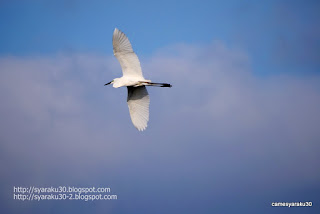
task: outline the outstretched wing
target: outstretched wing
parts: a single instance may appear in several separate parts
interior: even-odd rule
[[[150,100],[146,87],[144,86],[134,87],[130,86],[126,88],[128,89],[128,94],[127,101],[131,118],[133,125],[140,131],[142,131],[146,129],[149,118],[149,108]]]
[[[113,35],[113,49],[115,57],[117,58],[122,68],[123,76],[139,76],[143,77],[139,60],[137,56],[134,52],[132,48],[131,44],[129,40],[125,34],[116,28],[115,29]]]

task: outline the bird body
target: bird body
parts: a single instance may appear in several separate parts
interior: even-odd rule
[[[152,83],[151,80],[146,80],[143,76],[139,60],[137,56],[134,52],[127,36],[122,32],[116,28],[113,34],[113,51],[115,56],[118,60],[122,68],[123,76],[115,79],[105,85],[112,84],[114,88],[117,88],[125,86],[127,87],[128,93],[127,101],[132,122],[135,127],[140,131],[142,131],[146,129],[149,118],[149,108],[150,100],[148,92],[145,86],[171,87],[171,85],[166,83]]]
[[[148,83],[151,83],[151,80],[145,80],[144,78],[133,76],[123,76],[120,78],[115,78],[113,83],[113,87],[116,88],[118,88],[124,86],[132,86],[136,87],[140,86],[145,85]]]

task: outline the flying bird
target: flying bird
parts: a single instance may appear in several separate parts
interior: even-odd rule
[[[112,84],[114,88],[126,86],[128,91],[127,102],[129,109],[130,116],[133,124],[140,132],[146,129],[149,118],[149,108],[150,100],[148,92],[145,86],[172,87],[172,85],[165,83],[154,83],[150,80],[146,80],[143,76],[139,60],[132,48],[132,46],[129,40],[125,34],[116,28],[115,28],[112,41],[113,43],[113,51],[115,56],[118,60],[120,64],[122,69],[123,75],[122,77],[113,79],[111,82],[104,84],[107,85]]]

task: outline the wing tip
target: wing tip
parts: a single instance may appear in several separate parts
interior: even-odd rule
[[[119,30],[118,28],[115,28],[113,34],[114,35],[118,34]]]
[[[137,127],[136,125],[136,128],[139,129],[137,130],[141,132],[146,130],[147,126],[147,125],[143,127]]]

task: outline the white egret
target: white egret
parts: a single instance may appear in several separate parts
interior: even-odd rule
[[[104,85],[114,84],[113,85],[114,88],[125,86],[127,87],[128,93],[127,101],[132,122],[135,127],[140,131],[142,131],[146,129],[149,118],[149,109],[150,99],[147,90],[145,86],[172,87],[170,84],[164,83],[152,83],[151,80],[146,80],[143,76],[139,60],[137,56],[134,52],[132,48],[131,44],[129,40],[125,34],[116,28],[115,29],[113,35],[113,51],[115,56],[118,60],[121,66],[123,74],[122,78],[116,78],[110,82]]]

